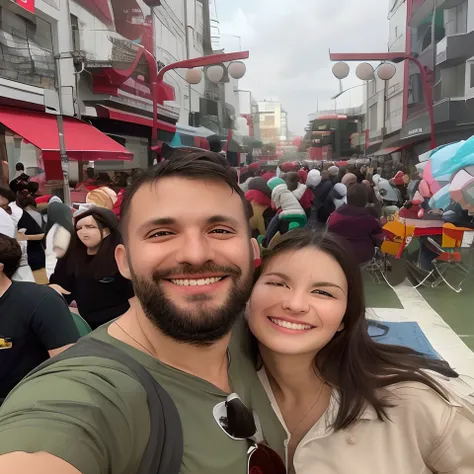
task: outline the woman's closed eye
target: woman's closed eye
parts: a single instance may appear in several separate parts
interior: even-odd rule
[[[324,290],[318,289],[316,289],[311,292],[314,294],[315,294],[327,297],[334,298],[336,298],[332,294]]]
[[[266,284],[271,286],[282,287],[287,287],[287,285],[285,283],[276,281],[267,281]]]

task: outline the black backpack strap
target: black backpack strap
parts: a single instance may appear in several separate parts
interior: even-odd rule
[[[144,367],[133,358],[119,348],[89,336],[80,340],[72,347],[55,357],[46,361],[28,374],[33,375],[40,370],[61,360],[90,356],[113,360],[119,362],[130,370],[146,391],[150,416],[150,434],[137,474],[179,474],[181,467],[183,452],[183,439],[182,428],[179,413],[171,397]]]

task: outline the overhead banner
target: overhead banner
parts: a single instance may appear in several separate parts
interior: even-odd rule
[[[16,2],[19,6],[32,13],[34,13],[35,9],[35,0],[16,0]]]

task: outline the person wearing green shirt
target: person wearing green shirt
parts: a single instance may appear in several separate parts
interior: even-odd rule
[[[249,206],[229,168],[220,156],[211,152],[197,151],[179,154],[144,172],[127,191],[121,209],[121,224],[124,243],[116,248],[115,257],[121,274],[132,281],[136,296],[126,314],[87,335],[118,347],[141,364],[170,395],[179,412],[183,431],[184,451],[180,474],[244,474],[247,470],[248,442],[231,438],[214,418],[212,411],[232,393],[237,393],[244,404],[258,415],[265,441],[282,455],[285,433],[275,415],[259,381],[246,344],[243,312],[251,290],[254,268],[259,261],[258,245],[249,236]],[[118,361],[88,356],[58,361],[29,376],[12,391],[0,409],[0,464],[3,472],[13,473],[100,474],[132,474],[136,472],[148,440],[151,423],[145,389]]]

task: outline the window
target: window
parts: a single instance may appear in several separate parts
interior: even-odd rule
[[[408,105],[414,105],[420,103],[423,99],[420,75],[419,73],[411,75],[409,78],[408,91]]]
[[[80,44],[80,35],[78,17],[74,15],[70,14],[70,20],[72,33],[72,37],[73,51],[78,51],[81,49]]]
[[[474,88],[474,64],[473,62],[470,66],[470,88]]]
[[[44,88],[53,89],[55,85],[55,67],[52,43],[52,34],[51,25],[36,16],[36,25],[19,16],[3,8],[0,11],[0,77]]]
[[[378,103],[376,103],[370,107],[369,112],[369,129],[372,130],[377,130],[377,123],[378,107]]]

